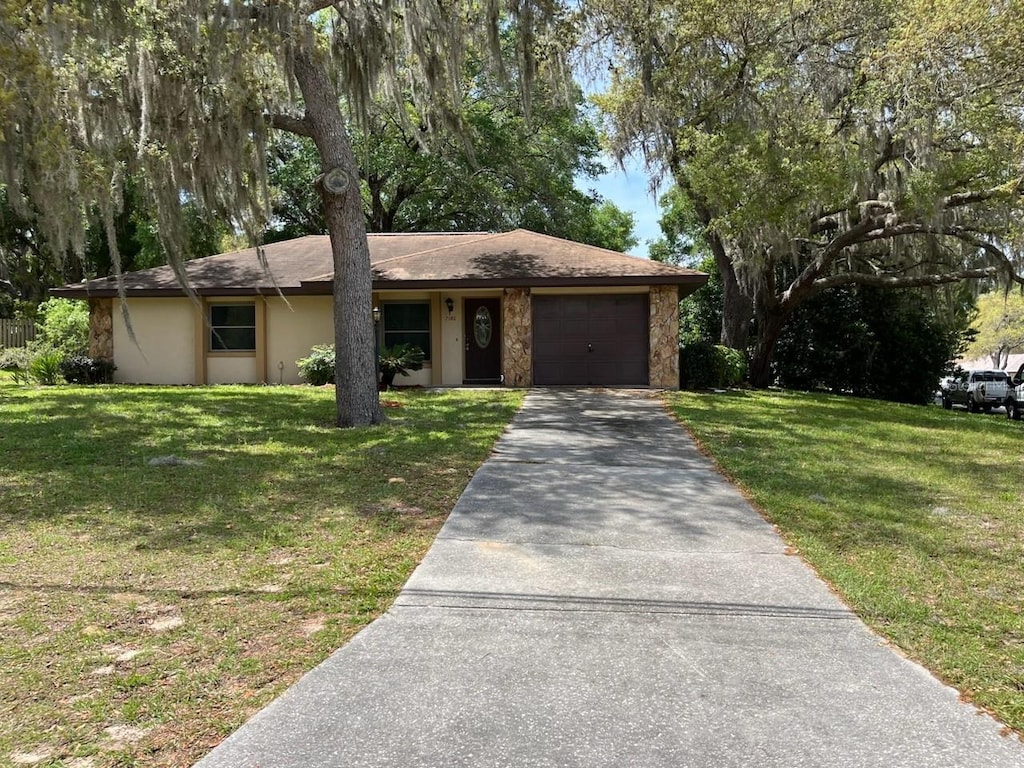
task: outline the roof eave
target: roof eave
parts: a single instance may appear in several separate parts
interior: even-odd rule
[[[630,287],[654,285],[678,285],[681,298],[690,295],[708,282],[708,274],[696,273],[680,275],[551,277],[535,277],[502,279],[486,278],[467,278],[396,280],[377,279],[372,282],[372,290],[460,290],[510,288]],[[311,295],[331,295],[333,286],[331,281],[306,281],[297,286],[268,286],[217,288],[196,288],[195,293],[200,296]],[[88,299],[115,298],[119,295],[116,287],[65,286],[49,290],[50,295],[58,297]],[[152,288],[128,288],[124,292],[130,298],[183,297],[187,295],[180,287]]]
[[[497,279],[489,278],[458,278],[431,280],[373,280],[373,290],[427,290],[450,289],[522,288],[616,287],[628,287],[654,285],[679,285],[681,290],[689,289],[686,293],[691,293],[707,283],[708,275],[701,273],[683,275],[615,276],[555,277],[536,277]]]

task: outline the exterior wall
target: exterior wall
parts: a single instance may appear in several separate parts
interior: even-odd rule
[[[300,383],[296,360],[307,355],[312,346],[333,342],[333,309],[331,296],[292,296],[288,300],[277,297],[257,298],[257,353],[212,353],[207,350],[208,333],[203,322],[203,312],[187,298],[132,298],[127,303],[138,345],[129,338],[123,319],[110,299],[90,300],[90,356],[116,360],[115,381],[160,384],[228,383],[265,382],[272,384]],[[678,388],[678,291],[675,286],[629,287],[600,289],[538,289],[512,288],[499,291],[383,292],[373,294],[375,307],[386,301],[429,300],[431,307],[431,363],[408,377],[399,377],[398,386],[462,386],[464,374],[464,297],[502,296],[502,370],[506,386],[532,386],[532,294],[547,295],[649,293],[650,317],[649,373],[652,388]],[[444,300],[452,298],[453,311],[449,313]],[[204,305],[223,302],[215,298],[207,298]]]
[[[649,332],[649,385],[654,388],[679,389],[679,306],[678,289],[674,286],[651,286],[649,298],[650,325]]]
[[[307,356],[314,345],[333,345],[333,296],[289,296],[287,303],[281,296],[266,297],[266,379],[269,384],[301,384],[296,361]]]
[[[440,341],[441,376],[438,385],[444,387],[461,387],[464,376],[463,306],[461,297],[458,293],[444,292],[441,301],[442,307],[439,333]],[[453,302],[453,311],[449,313],[443,301],[450,297]]]
[[[117,369],[114,374],[114,382],[162,384],[194,384],[196,371],[195,367],[196,309],[188,298],[133,298],[126,302],[137,342],[130,338],[121,313],[112,314],[113,344]]]
[[[260,382],[263,378],[257,370],[257,360],[256,355],[232,353],[209,353],[206,362],[206,384],[250,384]]]
[[[515,387],[527,387],[532,385],[532,303],[529,289],[507,288],[504,292],[502,303],[502,368],[505,385]]]
[[[113,313],[113,299],[90,299],[89,304],[89,339],[88,354],[93,359],[114,360]]]

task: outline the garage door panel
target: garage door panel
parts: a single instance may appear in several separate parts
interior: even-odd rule
[[[648,381],[648,301],[646,294],[624,295],[564,296],[535,296],[533,301],[534,359],[534,382],[539,385],[646,385]]]
[[[647,383],[647,361],[637,361],[618,360],[604,362],[596,361],[589,364],[588,369],[590,380],[587,384],[600,385],[634,385]]]

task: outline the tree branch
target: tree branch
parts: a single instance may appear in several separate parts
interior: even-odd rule
[[[942,208],[947,210],[987,201],[993,198],[1002,196],[1019,197],[1024,196],[1024,177],[1022,177],[1010,188],[1004,185],[984,190],[980,190],[951,194],[942,200]]]
[[[994,277],[1000,272],[999,267],[990,266],[981,268],[969,269],[952,272],[900,277],[892,275],[860,273],[845,273],[819,279],[814,282],[814,292],[818,293],[835,287],[853,284],[866,285],[885,288],[905,288],[935,286],[957,282],[968,279],[980,279]]]
[[[290,115],[282,114],[271,114],[266,117],[273,128],[297,135],[312,138],[313,134],[312,127],[306,117],[298,118]]]

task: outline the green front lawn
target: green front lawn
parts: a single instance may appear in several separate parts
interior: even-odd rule
[[[989,709],[1020,734],[1024,729],[1024,427],[1000,414],[986,416],[832,396],[788,393],[745,392],[714,396],[675,392],[667,398],[671,407],[725,471],[741,485],[772,522],[865,621],[979,705]]]
[[[510,391],[387,394],[389,422],[380,428],[341,431],[332,427],[334,390],[303,387],[130,388],[26,388],[2,382],[0,394],[0,765],[188,766],[387,607],[431,543],[447,513],[521,402],[522,393]]]

